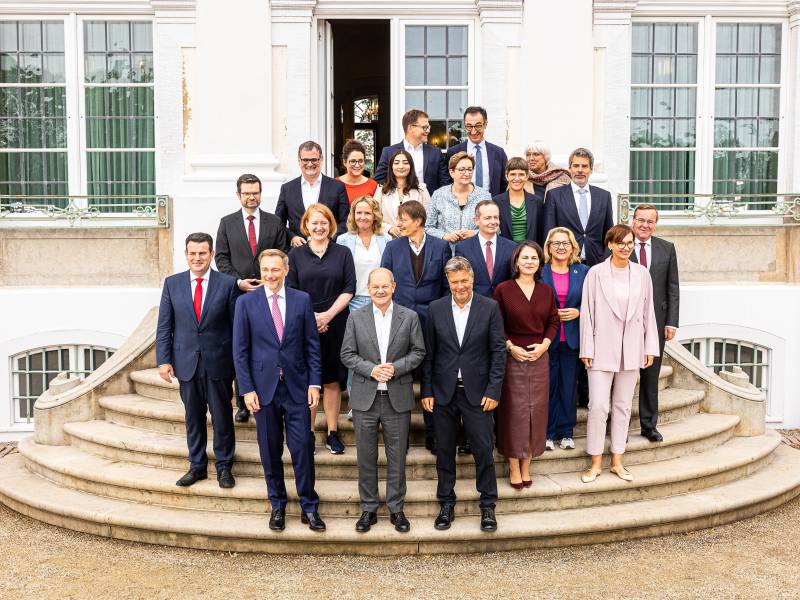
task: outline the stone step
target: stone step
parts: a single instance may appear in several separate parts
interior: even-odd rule
[[[782,504],[800,494],[800,452],[783,445],[775,450],[773,462],[748,477],[703,490],[670,497],[591,507],[500,515],[498,532],[487,534],[479,530],[477,516],[458,516],[449,532],[436,531],[430,518],[413,519],[411,533],[398,534],[383,517],[368,535],[354,532],[354,518],[325,516],[328,527],[325,533],[310,532],[295,516],[289,519],[286,531],[278,533],[269,531],[265,514],[180,509],[133,502],[99,496],[61,486],[28,470],[20,454],[4,457],[0,471],[0,500],[18,512],[50,524],[102,536],[134,541],[211,550],[245,552],[385,555],[481,552],[619,541],[695,530],[719,525],[759,514]],[[606,474],[597,481],[611,477]]]
[[[156,368],[133,371],[130,376],[134,384],[136,393],[149,398],[180,402],[179,387],[177,380],[170,384],[161,379]],[[659,389],[664,389],[669,386],[670,378],[673,372],[673,366],[662,365],[659,378]],[[347,392],[343,391],[342,411],[346,413],[349,409],[347,401]],[[414,383],[415,396],[419,398],[419,385]],[[633,396],[638,398],[638,382]]]
[[[106,420],[66,423],[63,428],[72,445],[84,451],[110,459],[172,469],[176,471],[186,470],[188,462],[188,452],[184,435],[172,434],[127,427]],[[733,434],[733,430],[740,420],[738,416],[699,413],[677,423],[669,423],[659,428],[666,441],[654,444],[638,435],[631,435],[626,453],[626,464],[633,465],[674,458],[694,452],[701,452],[725,443]],[[532,470],[537,474],[576,472],[588,467],[589,458],[585,453],[585,439],[576,439],[576,450],[557,450],[545,453],[533,461]],[[323,447],[318,446],[315,461],[317,479],[357,479],[356,452],[353,446],[348,447],[344,455],[332,455]],[[241,440],[237,442],[234,472],[240,475],[262,476],[262,470],[256,441]],[[436,479],[435,458],[423,448],[411,447],[407,460],[407,478],[412,479]],[[458,457],[459,476],[473,477],[473,457]],[[495,453],[499,476],[505,475],[506,467],[502,457]],[[288,475],[292,473],[289,453],[285,450],[283,459]],[[213,465],[213,449],[209,443],[208,454]],[[380,462],[385,465],[384,452],[380,448]]]
[[[505,477],[498,480],[497,512],[504,514],[565,509],[656,498],[691,492],[729,482],[750,475],[769,462],[772,453],[780,443],[780,435],[772,433],[765,436],[733,439],[709,451],[658,462],[631,466],[634,482],[626,482],[607,472],[591,485],[583,484],[577,472],[535,476],[533,487],[519,491],[512,489]],[[29,469],[61,485],[98,495],[137,502],[190,509],[261,513],[266,510],[266,486],[263,478],[238,476],[236,488],[221,490],[213,477],[186,489],[175,485],[179,472],[103,458],[75,448],[39,445],[29,438],[20,443],[19,451],[25,458]],[[321,499],[320,512],[327,516],[357,516],[361,513],[356,480],[318,480],[315,487]],[[435,481],[413,480],[408,482],[404,511],[410,517],[434,517],[438,512]],[[456,483],[457,507],[459,514],[479,514],[479,496],[471,478]],[[288,484],[289,513],[298,514],[297,495],[293,486]],[[385,489],[381,489],[381,500],[385,501]]]
[[[177,434],[184,434],[184,410],[181,404],[175,402],[153,399],[134,394],[100,397],[99,404],[105,411],[105,418],[110,421],[132,427]],[[659,426],[684,419],[698,412],[704,396],[703,390],[687,390],[676,388],[669,388],[662,391],[659,396],[660,411],[659,418]],[[423,416],[418,408],[411,415],[411,445],[424,445]],[[342,413],[338,420],[338,429],[345,444],[354,446],[355,438],[352,422]],[[237,440],[256,440],[254,418],[247,423],[235,423]],[[317,416],[316,425],[317,445],[323,445],[327,429],[325,415],[320,411]],[[585,436],[587,409],[579,408],[577,412],[577,423],[574,433],[575,438]],[[634,403],[630,429],[634,431],[639,431],[638,412],[638,404]]]

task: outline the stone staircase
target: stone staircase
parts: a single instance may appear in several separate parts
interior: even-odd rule
[[[629,484],[606,472],[592,485],[581,484],[579,473],[590,464],[585,452],[586,410],[579,410],[575,450],[547,452],[533,462],[534,485],[519,492],[509,486],[502,457],[496,456],[499,489],[497,533],[487,534],[478,529],[478,495],[474,486],[474,465],[471,457],[458,458],[457,519],[447,533],[434,530],[432,520],[437,512],[435,458],[423,448],[422,414],[413,413],[411,443],[407,464],[408,486],[405,509],[413,525],[410,534],[397,534],[384,517],[367,535],[354,532],[355,518],[360,514],[353,426],[346,418],[347,402],[343,402],[339,428],[348,449],[344,455],[331,455],[317,438],[316,472],[321,514],[329,526],[325,534],[313,533],[300,524],[293,481],[286,481],[290,499],[287,530],[276,534],[267,528],[268,505],[253,423],[236,426],[235,489],[221,490],[213,477],[186,489],[173,485],[188,466],[181,404],[176,386],[161,381],[153,367],[154,311],[150,312],[122,349],[84,381],[57,382],[36,404],[36,435],[19,443],[19,453],[0,460],[0,500],[17,511],[55,525],[119,539],[205,549],[283,553],[342,553],[387,555],[448,552],[477,552],[612,541],[693,530],[748,517],[775,507],[800,493],[800,452],[781,444],[778,434],[763,430],[763,398],[753,389],[740,388],[706,370],[677,344],[670,345],[660,378],[662,443],[652,444],[637,434],[638,419],[634,417],[625,462],[636,478]],[[293,477],[288,451],[284,455],[287,479]],[[318,430],[324,430],[324,415],[319,414]],[[381,470],[386,459],[381,449]]]

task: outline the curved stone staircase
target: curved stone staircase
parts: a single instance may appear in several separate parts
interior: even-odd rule
[[[748,517],[773,508],[800,493],[800,453],[781,444],[778,435],[763,429],[763,399],[755,390],[739,388],[707,371],[677,344],[670,344],[662,372],[660,429],[666,441],[653,445],[637,434],[638,419],[632,419],[626,462],[635,478],[630,484],[606,472],[593,484],[582,484],[579,475],[588,465],[584,440],[586,411],[579,410],[575,450],[547,452],[533,462],[534,485],[519,492],[509,486],[501,457],[496,458],[499,483],[498,532],[490,534],[480,532],[472,457],[458,458],[457,517],[450,531],[436,531],[431,522],[437,512],[435,458],[423,448],[422,414],[412,414],[411,446],[407,460],[408,488],[405,509],[413,525],[410,534],[397,534],[384,517],[367,535],[354,532],[355,518],[360,514],[353,427],[345,416],[348,404],[344,401],[338,427],[348,448],[344,455],[329,455],[318,433],[316,462],[317,490],[321,498],[320,511],[328,526],[326,533],[313,533],[300,524],[293,481],[286,481],[290,499],[286,531],[276,534],[267,528],[268,505],[252,420],[236,429],[235,489],[221,490],[213,477],[186,489],[173,485],[188,465],[181,404],[176,386],[161,381],[153,367],[155,310],[151,313],[114,357],[84,381],[58,382],[36,404],[36,435],[19,443],[19,453],[0,460],[0,500],[17,511],[55,525],[119,539],[205,549],[283,553],[345,553],[386,555],[445,552],[473,552],[612,541],[693,530]],[[283,456],[288,480],[292,475],[288,451]],[[317,427],[322,431],[325,417],[320,413]]]

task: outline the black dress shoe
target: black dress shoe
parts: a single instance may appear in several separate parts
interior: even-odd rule
[[[488,532],[492,532],[497,530],[497,522],[495,516],[495,508],[481,508],[481,513],[480,530]]]
[[[270,530],[275,531],[283,531],[285,528],[285,509],[277,508],[272,510],[269,522],[269,526]]]
[[[207,470],[202,470],[190,468],[188,472],[179,479],[176,483],[177,486],[184,487],[188,487],[192,485],[198,481],[208,479]]]
[[[390,521],[394,526],[396,531],[403,533],[409,532],[411,526],[403,511],[402,510],[395,513],[390,514]]]
[[[445,505],[441,507],[439,514],[436,518],[434,524],[435,529],[440,530],[445,530],[449,529],[455,517],[453,507]]]
[[[301,515],[301,523],[308,525],[310,530],[315,531],[326,531],[326,525],[316,510],[311,512],[303,512]]]
[[[458,455],[471,455],[472,453],[471,445],[469,440],[465,440],[462,445],[458,446],[457,451]]]
[[[377,515],[375,512],[363,511],[361,516],[358,520],[355,526],[355,530],[360,533],[364,533],[369,531],[372,525],[375,525],[377,522]]]
[[[240,407],[237,411],[234,418],[236,422],[241,423],[248,423],[251,412],[245,407]]]
[[[232,474],[231,469],[223,469],[217,473],[217,477],[218,483],[220,488],[225,488],[227,489],[235,487],[235,480]]]
[[[431,437],[426,437],[425,443],[425,447],[431,454],[436,455],[437,453],[437,446],[435,438]]]
[[[654,428],[649,430],[643,430],[641,434],[651,442],[663,442],[663,437],[658,430]]]

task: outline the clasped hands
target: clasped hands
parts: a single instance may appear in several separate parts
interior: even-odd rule
[[[471,237],[477,233],[477,230],[465,229],[461,229],[449,233],[444,235],[442,239],[452,243],[465,240]]]
[[[244,400],[246,407],[253,413],[260,411],[260,406],[257,393],[254,391],[244,394]],[[319,402],[320,390],[318,387],[308,387],[308,405],[311,409],[316,408]]]
[[[328,331],[330,321],[332,320],[332,316],[326,311],[318,313],[314,313],[317,327],[319,333],[324,333]]]
[[[529,361],[532,362],[538,360],[547,350],[550,345],[543,342],[538,344],[531,344],[527,346],[528,350],[523,347],[514,345],[510,347],[509,352],[516,361],[521,362]]]
[[[385,383],[389,381],[393,376],[394,378],[395,370],[393,364],[389,363],[383,363],[375,366],[370,374],[372,378],[376,380],[380,383]]]

